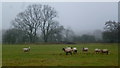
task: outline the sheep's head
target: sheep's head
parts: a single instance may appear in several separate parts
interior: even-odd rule
[[[65,51],[65,48],[61,49],[64,51]]]
[[[84,47],[81,49],[84,50]]]

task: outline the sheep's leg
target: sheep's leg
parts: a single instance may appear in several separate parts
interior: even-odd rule
[[[73,53],[75,54],[77,52],[74,51]]]
[[[96,52],[99,53],[99,51]]]
[[[108,56],[108,52],[107,50],[107,54]]]
[[[66,55],[68,55],[68,52],[66,52]]]
[[[98,54],[97,50],[95,53]]]
[[[69,53],[72,55],[72,52]]]

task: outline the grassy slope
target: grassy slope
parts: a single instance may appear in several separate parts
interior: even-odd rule
[[[42,46],[34,45],[29,45],[31,46],[31,50],[30,53],[24,53],[22,50],[23,47],[26,47],[26,45],[6,45],[4,46],[3,44],[3,65],[6,66],[30,66],[28,65],[33,66],[116,66],[118,65],[117,61],[118,63],[118,48],[116,44],[84,44],[68,45],[58,44],[55,44],[51,45],[40,45]],[[66,56],[64,52],[60,49],[67,46],[74,46],[78,48],[78,54],[74,55],[68,55]],[[96,54],[93,54],[94,48],[107,48],[112,52],[108,55]],[[89,49],[89,53],[87,54],[83,54],[81,51],[82,46],[83,47],[88,47]]]

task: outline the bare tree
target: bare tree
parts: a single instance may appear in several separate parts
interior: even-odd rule
[[[43,20],[40,27],[43,35],[43,38],[44,42],[48,42],[48,39],[50,35],[50,33],[52,33],[56,30],[59,25],[58,26],[59,23],[53,19],[57,16],[57,12],[54,10],[55,9],[47,5],[44,5],[42,9],[41,8],[43,18],[42,16],[42,18]]]
[[[22,30],[27,32],[25,33],[29,36],[30,42],[35,42],[36,38],[36,34],[39,27],[42,33],[44,42],[47,42],[50,35],[50,34],[54,32],[58,29],[59,29],[60,26],[58,22],[56,21],[55,20],[56,16],[57,18],[57,13],[54,8],[51,7],[47,5],[41,5],[36,4],[28,6],[28,8],[23,12],[19,13],[15,19],[15,20],[12,21],[15,28],[21,29]]]
[[[15,28],[21,29],[22,30],[27,32],[25,33],[29,36],[30,42],[34,42],[36,38],[36,34],[37,30],[39,27],[42,21],[42,15],[41,11],[42,5],[30,5],[30,7],[29,5],[25,11],[18,14],[16,18],[12,21]]]
[[[51,30],[49,34],[48,41],[53,42],[61,42],[63,39],[63,33],[64,27],[59,25],[60,24],[56,24],[56,27],[52,30]]]

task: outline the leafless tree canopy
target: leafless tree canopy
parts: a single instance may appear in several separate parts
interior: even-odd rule
[[[54,8],[51,7],[47,5],[33,4],[35,5],[32,5],[28,6],[26,10],[25,11],[18,14],[17,16],[12,22],[15,28],[25,31],[27,32],[25,33],[29,36],[30,42],[34,42],[34,40],[36,39],[36,35],[38,28],[39,30],[39,27],[42,32],[44,41],[47,42],[47,40],[50,34],[51,33],[57,29],[61,27],[60,26],[58,22],[53,19],[56,17],[57,17],[57,13]]]

